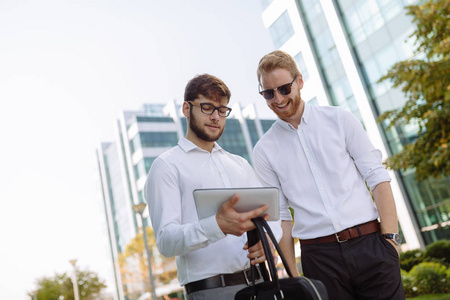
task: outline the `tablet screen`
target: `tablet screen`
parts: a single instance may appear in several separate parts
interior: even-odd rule
[[[197,189],[193,191],[194,199],[199,219],[203,219],[212,216],[218,211],[222,204],[230,199],[233,195],[237,194],[241,197],[238,202],[233,208],[238,212],[246,212],[260,207],[265,204],[269,205],[269,207],[263,214],[269,214],[269,221],[275,221],[279,219],[279,208],[278,189],[274,187],[259,187],[257,188],[226,188],[204,189]]]

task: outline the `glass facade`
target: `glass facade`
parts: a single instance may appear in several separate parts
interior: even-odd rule
[[[446,178],[442,180],[428,180],[420,182],[416,182],[413,171],[408,175],[404,175],[404,181],[407,189],[410,194],[411,201],[426,244],[428,244],[441,239],[450,239],[450,178]]]
[[[132,226],[133,222],[130,218],[129,214],[131,207],[126,203],[125,190],[122,183],[124,179],[121,170],[119,157],[116,144],[111,144],[104,152],[103,158],[106,171],[107,186],[110,199],[110,204],[112,215],[112,219],[114,220],[114,224],[112,224],[114,228],[115,240],[117,241],[117,248],[119,252],[123,251],[129,241],[133,236],[134,229]]]
[[[279,48],[293,36],[294,32],[290,18],[287,9],[272,25],[269,29],[269,31],[272,37],[275,47]]]
[[[400,107],[404,104],[406,100],[400,91],[391,89],[390,83],[386,81],[379,83],[378,80],[398,61],[405,60],[412,57],[414,47],[410,35],[414,31],[414,26],[411,22],[411,18],[405,15],[404,6],[418,2],[409,0],[362,0],[360,1],[337,1],[339,7],[357,60],[361,66],[371,98],[376,108],[377,115],[389,110]],[[405,172],[400,172],[402,180],[415,214],[416,219],[422,232],[422,237],[427,245],[437,240],[450,237],[449,222],[449,184],[450,178],[445,178],[440,180],[432,179],[421,182],[416,181],[413,170]],[[397,154],[405,145],[414,141],[417,137],[418,128],[416,124],[410,124],[400,127],[386,128],[386,123],[382,123],[387,143],[392,154]]]
[[[133,154],[137,149],[143,148],[156,147],[171,147],[178,142],[178,136],[176,132],[141,132],[134,137],[130,144],[131,149]]]
[[[231,153],[239,155],[243,157],[248,161],[250,161],[250,154],[248,153],[241,126],[241,125],[238,119],[228,118],[226,124],[224,132],[220,139],[217,141],[222,148]]]
[[[255,120],[249,119],[244,120],[246,121],[247,127],[250,134],[251,142],[252,142],[252,146],[255,146],[259,138],[258,133],[256,127]]]
[[[298,54],[294,56],[294,58],[296,62],[300,72],[302,74],[303,80],[303,81],[307,81],[309,79],[309,75],[305,62],[303,58],[302,52],[299,52]]]
[[[135,166],[134,168],[135,172],[135,178],[140,179],[138,178],[144,177],[147,175],[150,169],[151,165],[155,159],[157,157],[145,157],[139,161]]]
[[[262,128],[264,132],[268,131],[273,124],[275,120],[261,120],[261,122]]]
[[[300,13],[305,23],[305,29],[313,46],[313,51],[319,63],[319,70],[321,71],[327,91],[331,98],[330,100],[332,105],[342,107],[351,112],[363,122],[345,71],[343,65],[342,61],[338,53],[335,42],[332,35],[320,3],[314,0],[305,0],[303,1],[298,1]]]

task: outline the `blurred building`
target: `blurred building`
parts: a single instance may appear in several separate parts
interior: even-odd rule
[[[295,58],[305,82],[301,97],[311,104],[340,106],[356,115],[361,121],[374,145],[382,151],[385,158],[400,151],[404,146],[417,138],[417,127],[413,125],[386,129],[386,124],[378,124],[376,120],[381,113],[403,106],[406,100],[400,89],[392,89],[389,82],[377,82],[395,62],[412,58],[414,46],[410,37],[415,27],[410,16],[406,16],[404,6],[418,2],[414,0],[261,0],[263,21],[272,38],[275,48],[288,52]],[[436,180],[432,179],[417,183],[413,169],[405,172],[396,172],[390,171],[401,231],[404,238],[403,250],[418,248],[438,240],[450,237],[450,213],[448,206],[450,199],[450,179]]]
[[[103,203],[107,224],[110,248],[110,254],[117,288],[115,298],[119,300],[125,299],[129,300],[143,297],[146,290],[145,281],[149,280],[140,275],[138,262],[128,257],[125,262],[120,258],[142,225],[140,219],[133,211],[133,205],[144,202],[143,190],[147,174],[154,159],[159,155],[177,145],[179,139],[185,136],[187,125],[185,118],[182,114],[180,106],[172,102],[167,104],[145,104],[139,111],[123,111],[117,121],[115,131],[115,141],[101,144],[97,151],[97,155],[103,195]],[[241,109],[240,105],[236,103],[232,108],[231,114],[227,119],[226,129],[218,142],[224,149],[232,153],[240,155],[251,162],[253,147],[264,132],[270,128],[275,119],[263,120],[256,117],[255,107],[251,106]],[[152,251],[155,262],[153,266],[153,272],[156,276],[161,273],[175,270],[175,264],[166,261],[154,247]],[[166,284],[156,283],[156,295],[161,298],[166,294],[183,292],[177,281]],[[151,226],[148,214],[145,220],[147,226]]]

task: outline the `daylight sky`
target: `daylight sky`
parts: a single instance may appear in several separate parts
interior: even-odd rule
[[[107,259],[104,217],[100,208],[100,189],[96,167],[95,150],[101,141],[113,141],[115,120],[122,110],[138,110],[143,103],[181,102],[186,82],[197,74],[208,73],[216,75],[225,81],[232,92],[231,105],[240,102],[244,104],[265,102],[257,93],[256,67],[260,57],[274,49],[270,37],[262,22],[260,4],[258,0],[72,0],[0,0],[0,281],[0,299],[15,300],[29,299],[27,292],[31,291],[37,278],[71,271],[70,259],[78,259],[78,267],[96,272],[105,280],[110,280],[110,267]],[[261,115],[270,110],[261,104]]]

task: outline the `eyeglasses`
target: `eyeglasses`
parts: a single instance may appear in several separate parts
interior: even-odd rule
[[[201,110],[201,112],[207,115],[211,115],[217,110],[220,117],[228,117],[232,109],[228,107],[223,106],[219,107],[215,107],[215,106],[209,103],[197,103],[190,101],[187,102],[192,106],[200,106]]]
[[[291,89],[292,85],[296,79],[298,77],[296,76],[295,76],[292,82],[287,84],[282,85],[274,89],[268,89],[261,91],[260,90],[261,86],[258,87],[259,92],[266,100],[270,100],[274,98],[275,94],[275,90],[276,90],[282,95],[287,95],[291,93]]]

